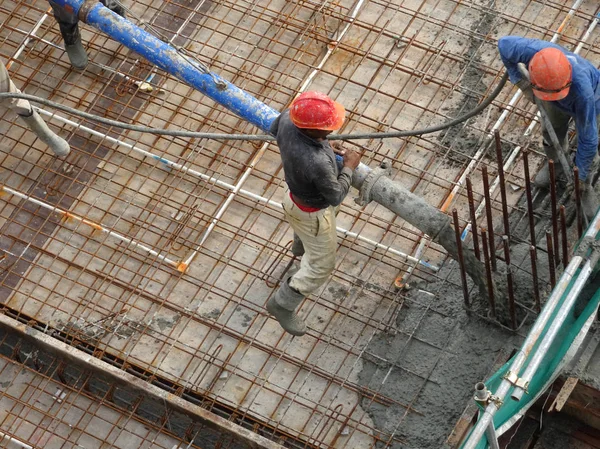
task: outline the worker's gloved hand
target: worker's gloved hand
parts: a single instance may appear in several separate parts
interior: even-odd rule
[[[524,97],[525,98],[531,103],[535,103],[534,95],[533,90],[531,84],[528,80],[524,79],[522,79],[516,83],[516,85],[521,91]]]
[[[343,156],[344,161],[342,166],[350,168],[354,170],[357,168],[360,163],[361,157],[360,153],[357,152],[352,150],[346,150],[345,154]]]
[[[101,3],[112,11],[124,18],[126,17],[124,8],[119,1],[115,0],[100,0]]]
[[[338,168],[338,169],[341,173],[341,171],[344,165],[344,154],[348,151],[341,142],[337,141],[334,141],[330,143],[330,145],[333,150],[335,154],[336,164]]]

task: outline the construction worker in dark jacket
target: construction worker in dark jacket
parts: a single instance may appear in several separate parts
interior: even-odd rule
[[[353,172],[360,162],[360,154],[340,147],[332,148],[326,138],[331,132],[340,128],[344,122],[345,112],[344,107],[320,92],[305,92],[295,99],[288,110],[284,112],[273,122],[270,131],[276,138],[280,150],[286,182],[288,187],[282,204],[286,218],[295,232],[292,252],[297,256],[302,255],[299,271],[283,282],[267,304],[267,309],[287,332],[297,336],[305,334],[307,330],[305,323],[296,315],[295,310],[306,296],[324,284],[334,268],[337,246],[336,223],[336,209],[342,202],[349,190]],[[336,153],[342,156],[341,169],[336,162]]]
[[[509,79],[521,89],[524,95],[533,103],[533,95],[542,100],[559,142],[563,144],[568,133],[569,119],[574,118],[577,131],[577,151],[575,157],[575,164],[579,170],[579,176],[582,181],[582,206],[585,214],[590,218],[594,216],[598,207],[598,198],[591,184],[598,158],[598,132],[600,120],[600,71],[590,62],[558,45],[545,41],[512,36],[500,38],[498,45],[500,55],[509,75]],[[543,134],[543,149],[548,158],[558,162],[558,156],[545,128]],[[541,188],[547,188],[551,182],[547,163],[536,176],[534,183]],[[523,78],[518,69],[519,62],[525,64],[529,70],[530,81]],[[556,168],[558,174],[562,173],[562,166],[557,163]]]
[[[73,11],[63,7],[51,0],[48,0],[51,6],[56,20],[58,22],[63,40],[65,44],[65,49],[71,64],[76,69],[81,70],[85,69],[88,63],[88,57],[81,41],[81,36],[78,25],[78,17]],[[98,0],[105,6],[120,16],[125,17],[125,11],[122,5],[116,0]]]

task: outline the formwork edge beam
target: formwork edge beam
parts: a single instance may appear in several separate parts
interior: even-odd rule
[[[121,370],[82,351],[66,344],[38,330],[5,315],[0,312],[0,326],[18,334],[58,357],[70,360],[83,367],[92,371],[98,371],[111,378],[118,383],[126,385],[130,388],[141,392],[165,403],[180,412],[196,418],[204,424],[227,434],[254,449],[285,449],[282,445],[276,443],[188,401]]]

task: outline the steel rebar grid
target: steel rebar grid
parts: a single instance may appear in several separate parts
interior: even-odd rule
[[[146,366],[150,374],[164,373],[172,359],[162,355],[171,352],[180,356],[183,373],[173,372],[168,375],[188,386],[196,382],[211,393],[214,401],[229,401],[239,414],[265,414],[256,410],[256,405],[268,393],[281,398],[282,403],[291,403],[284,413],[282,428],[289,427],[284,416],[296,413],[295,403],[307,404],[306,410],[315,409],[313,422],[322,423],[312,432],[308,419],[304,433],[315,442],[367,435],[372,431],[367,425],[357,423],[358,417],[381,402],[389,404],[384,381],[372,391],[362,389],[350,378],[351,368],[374,355],[368,348],[369,337],[388,323],[381,316],[390,311],[399,297],[394,293],[365,286],[341,303],[327,290],[317,295],[301,310],[308,316],[320,315],[325,322],[313,321],[314,332],[307,344],[307,350],[298,355],[292,355],[295,348],[287,339],[266,340],[270,344],[260,345],[264,332],[272,331],[261,312],[263,304],[248,298],[248,293],[258,286],[251,281],[258,276],[262,261],[270,257],[271,252],[281,252],[287,239],[285,226],[270,227],[269,221],[280,221],[279,214],[254,201],[235,198],[235,213],[226,214],[213,235],[210,247],[202,251],[198,270],[175,279],[166,271],[155,266],[148,270],[149,260],[123,250],[104,240],[98,246],[97,235],[88,236],[83,228],[68,229],[67,238],[58,234],[52,237],[53,244],[47,246],[35,243],[36,250],[44,253],[39,262],[33,264],[30,283],[26,281],[21,291],[27,293],[29,286],[50,294],[62,293],[62,289],[50,285],[51,280],[41,280],[40,275],[47,274],[66,283],[75,274],[75,284],[83,288],[93,278],[93,289],[78,299],[84,330],[95,329],[98,351],[124,354],[125,362],[138,366]],[[229,192],[217,185],[196,190],[187,176],[162,173],[162,165],[155,167],[143,160],[132,164],[112,151],[100,170],[93,196],[86,197],[73,212],[94,219],[107,217],[115,224],[114,231],[124,231],[119,226],[127,220],[127,236],[141,237],[144,243],[157,243],[152,233],[159,234],[159,223],[170,223],[168,234],[158,246],[190,248],[198,240],[213,215]],[[362,89],[357,95],[356,104],[376,96],[393,100],[398,92],[391,95],[385,81],[394,79],[398,71],[407,75],[403,91],[411,93],[412,98],[400,93],[402,109],[410,118],[415,111],[421,115],[415,121],[433,120],[439,115],[440,105],[433,92],[426,107],[421,107],[412,79],[417,79],[419,88],[426,89],[437,87],[442,94],[452,85],[440,70],[442,63],[471,62],[463,55],[426,43],[425,35],[417,35],[411,44],[397,51],[392,47],[379,72],[375,71],[369,84],[358,78],[358,68],[373,63],[378,55],[375,50],[391,32],[368,26],[359,18],[353,25],[379,38],[350,44],[341,43],[337,52],[360,57],[362,64],[346,65],[341,77],[336,65],[340,62],[335,58],[316,80],[324,89]],[[125,139],[145,149],[159,148],[158,156],[174,156],[173,161],[233,185],[256,150],[221,145],[125,135]],[[209,127],[225,131],[242,125],[216,108],[205,108],[189,103],[202,100],[191,91],[169,85],[163,97],[151,97],[136,119],[140,121],[172,124],[176,126]],[[359,279],[383,286],[381,277],[374,274],[377,269],[390,276],[398,260],[382,251],[376,251],[351,239],[342,242],[338,267],[327,287],[336,289],[348,285],[355,285]],[[370,207],[363,211],[346,205],[340,218],[356,227],[350,228],[386,244],[393,241],[411,245],[418,240],[419,233],[386,217],[380,219],[381,211]],[[98,213],[101,205],[109,212],[116,207],[102,201],[103,197],[116,202],[118,195],[111,188],[119,178],[124,185],[123,172],[127,181],[135,183],[135,175],[157,181],[152,194],[145,189],[133,194],[134,188],[124,189],[127,207],[135,207],[139,198],[152,203],[150,207],[137,209],[143,213],[138,220],[132,220],[122,212],[114,215]],[[417,175],[406,157],[412,151],[406,142],[398,152],[382,143],[372,154],[375,162],[389,155],[399,169],[398,178],[406,176],[416,190],[424,187],[420,175],[429,183],[430,165]],[[276,151],[270,149],[266,152],[263,166],[256,167],[250,180],[253,191],[272,201],[277,199],[279,170],[269,156],[277,157]],[[305,367],[310,375],[297,374],[293,381],[301,387],[312,388],[311,376],[321,376],[330,383],[319,391],[321,396],[307,398],[267,379],[288,364],[293,367]],[[304,65],[299,63],[276,69],[274,77],[263,77],[264,66],[251,64],[250,55],[245,55],[246,61],[262,85],[268,86],[282,81],[285,72],[304,73]],[[423,12],[413,13],[415,27],[421,19],[426,26],[436,26],[442,32],[444,26],[462,36],[469,36],[464,30],[458,30],[455,19],[463,7],[456,2],[454,11],[440,24]],[[336,413],[346,390],[334,388],[340,383],[368,398],[362,412],[359,405],[351,420],[352,408],[344,407],[341,413]],[[212,36],[197,36],[195,41],[208,41],[206,46],[222,51],[219,38],[229,23],[222,21],[203,25],[203,30],[213,30]],[[288,11],[282,19],[275,4],[265,16],[265,20],[282,21],[282,27],[297,27],[303,21],[294,14],[302,9]],[[373,127],[380,113],[362,110],[350,116],[349,127]],[[152,359],[128,351],[150,337],[159,340],[157,347],[163,351]],[[45,161],[36,161],[35,166],[52,172],[56,181],[46,183],[49,192],[56,194],[65,182],[62,167],[45,168]],[[244,358],[256,356],[256,347],[266,353],[269,345],[274,358],[266,357],[263,365],[254,370],[245,365]],[[90,53],[104,55],[109,52],[110,44],[95,37],[87,40]],[[112,63],[134,79],[144,80],[151,69],[147,68],[135,75],[122,58]],[[327,357],[334,350],[346,356],[345,362],[324,371],[318,366],[327,364]],[[68,297],[49,318],[65,318],[78,316],[67,305],[72,299]],[[437,154],[431,149],[435,141],[427,139],[411,139],[416,149],[429,155]],[[242,6],[225,3],[252,20],[260,20],[260,8],[246,9]],[[356,334],[365,333],[365,338],[340,338],[332,329],[357,328]],[[377,299],[372,304],[382,307],[380,313],[373,315],[373,310],[363,310],[365,299],[360,297],[361,293]],[[205,346],[211,350],[201,350],[179,340],[194,334],[188,327],[198,330],[198,347]],[[431,177],[431,189],[447,189],[446,173]],[[117,83],[119,78],[102,70],[97,88],[104,90],[103,84]],[[332,425],[341,426],[343,422],[347,428],[349,436],[328,436]],[[81,103],[84,108],[93,105],[94,86],[83,93]],[[427,56],[416,70],[406,63],[419,51]],[[237,306],[251,318],[248,327],[239,331],[240,314],[234,311]],[[408,347],[414,343],[424,343],[418,338],[421,321],[414,331],[406,334]],[[391,106],[380,116],[390,124],[399,108]],[[395,431],[402,432],[403,420],[399,419],[395,429],[380,438],[394,442]],[[236,384],[245,390],[239,399],[228,397],[228,390]],[[236,258],[235,254],[252,247],[259,248],[249,259]],[[215,64],[229,74],[241,73],[217,58]],[[277,95],[282,106],[293,92],[284,87]],[[188,303],[171,295],[177,284],[182,294],[191,296]],[[164,327],[176,314],[180,315],[179,325],[161,330],[157,323]],[[33,301],[31,294],[26,294],[33,304],[41,304],[40,310],[49,308],[53,300]],[[39,33],[59,43],[50,25]],[[195,199],[202,199],[206,208],[198,207],[198,202],[182,199],[183,195],[190,192]],[[73,326],[67,332],[80,338],[91,336]],[[65,75],[65,89],[58,92],[59,96],[76,88]],[[211,362],[217,370],[211,371],[207,363],[193,367],[193,358]],[[39,84],[39,77],[28,80],[31,88],[46,92]],[[66,66],[64,56],[54,56],[58,70]],[[319,32],[323,18],[316,17],[311,23]],[[30,49],[28,55],[39,59],[40,50]],[[243,209],[252,210],[252,215],[235,217]],[[181,207],[172,207],[167,200],[175,197]],[[283,41],[283,34],[271,41],[272,35],[262,43]],[[204,305],[194,301],[195,297],[205,298],[211,296]],[[422,318],[425,326],[427,316],[437,312],[427,309]],[[157,112],[159,108],[168,113],[165,121]],[[126,100],[119,100],[118,108],[128,108]],[[115,317],[129,301],[133,306]],[[256,228],[268,226],[270,233],[261,233]],[[274,92],[254,90],[270,98]],[[324,32],[318,36],[324,43],[329,34]],[[238,80],[254,85],[250,78],[242,77]],[[459,154],[449,144],[448,155]],[[155,81],[162,86],[172,81],[163,79]],[[26,232],[34,233],[34,224],[27,226]],[[404,376],[416,375],[401,367]],[[369,87],[370,83],[380,81],[378,88]],[[24,65],[34,73],[39,67]],[[264,380],[256,383],[257,371]],[[227,55],[234,59],[239,56],[230,51]],[[217,305],[218,315],[210,314]],[[407,13],[397,11],[398,19]],[[239,406],[245,397],[248,405]],[[25,256],[31,255],[33,243]],[[330,9],[341,16],[347,9],[339,12]],[[83,139],[99,142],[84,135]],[[84,74],[82,79],[96,77]],[[170,144],[169,153],[162,150]],[[19,156],[22,165],[27,158]],[[416,400],[421,390],[410,399]],[[409,406],[404,413],[413,413]],[[437,258],[438,249],[431,251]],[[102,130],[110,135],[114,130]],[[407,25],[408,37],[412,29]],[[313,40],[304,47],[312,47]],[[14,262],[14,255],[6,262]],[[201,325],[211,329],[207,333]],[[335,79],[330,86],[328,78]],[[106,266],[98,267],[101,260]],[[60,251],[61,244],[67,251]],[[306,53],[301,58],[313,55]],[[418,269],[415,274],[422,277]]]

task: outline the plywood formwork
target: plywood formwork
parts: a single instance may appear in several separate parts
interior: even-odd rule
[[[453,364],[463,312],[443,305],[445,286],[457,284],[459,278],[442,276],[402,255],[415,255],[423,243],[422,260],[439,267],[447,256],[442,249],[381,205],[357,206],[349,195],[342,207],[337,224],[350,233],[340,233],[336,271],[328,282],[304,302],[300,310],[310,329],[308,336],[291,339],[263,308],[291,256],[287,248],[292,235],[279,207],[285,188],[278,150],[273,144],[164,137],[110,128],[48,109],[47,122],[72,144],[72,155],[59,161],[7,112],[0,119],[0,183],[11,189],[0,197],[1,301],[12,316],[41,323],[50,332],[140,373],[202,396],[207,407],[224,407],[236,416],[250,416],[271,429],[286,446],[366,448],[420,445],[406,428],[428,417],[429,401],[450,380],[438,377],[438,367]],[[516,34],[548,39],[563,24],[561,43],[572,49],[582,37],[598,8],[594,1],[584,1],[568,16],[573,2],[412,0],[339,2],[237,1],[233,2],[125,0],[129,19],[195,56],[215,72],[276,109],[283,110],[302,88],[324,91],[346,106],[349,117],[341,132],[384,131],[422,127],[451,119],[473,108],[500,80],[501,66],[495,46],[498,36]],[[57,27],[44,0],[0,5],[0,55],[21,90],[102,116],[156,127],[230,133],[256,133],[256,129],[198,92],[148,64],[127,49],[83,24],[82,28],[91,63],[83,73],[70,69]],[[373,167],[385,160],[392,161],[394,180],[447,212],[456,207],[463,222],[469,220],[462,176],[471,172],[478,205],[482,200],[479,170],[484,164],[494,177],[498,166],[486,142],[495,123],[501,130],[508,152],[517,146],[537,152],[537,135],[522,137],[533,116],[530,106],[520,100],[501,124],[498,120],[515,92],[508,86],[483,114],[449,131],[417,138],[351,141],[347,145],[364,152],[363,162]],[[393,286],[410,271],[412,283],[422,279],[438,285],[420,301]],[[509,201],[513,206],[523,191],[522,165],[516,163],[508,169]],[[596,30],[581,53],[592,61],[600,60]],[[395,354],[376,351],[373,341],[392,340]],[[377,414],[388,409],[390,425],[383,426]],[[145,80],[155,88],[150,94],[138,89]],[[483,357],[481,371],[492,365],[494,357]],[[184,169],[170,168],[160,157],[181,165]],[[437,423],[442,436],[451,423]],[[497,216],[500,209],[499,196],[492,205]],[[52,211],[53,206],[69,212],[70,216]],[[180,263],[192,260],[184,273]],[[470,391],[458,395],[464,403]]]

